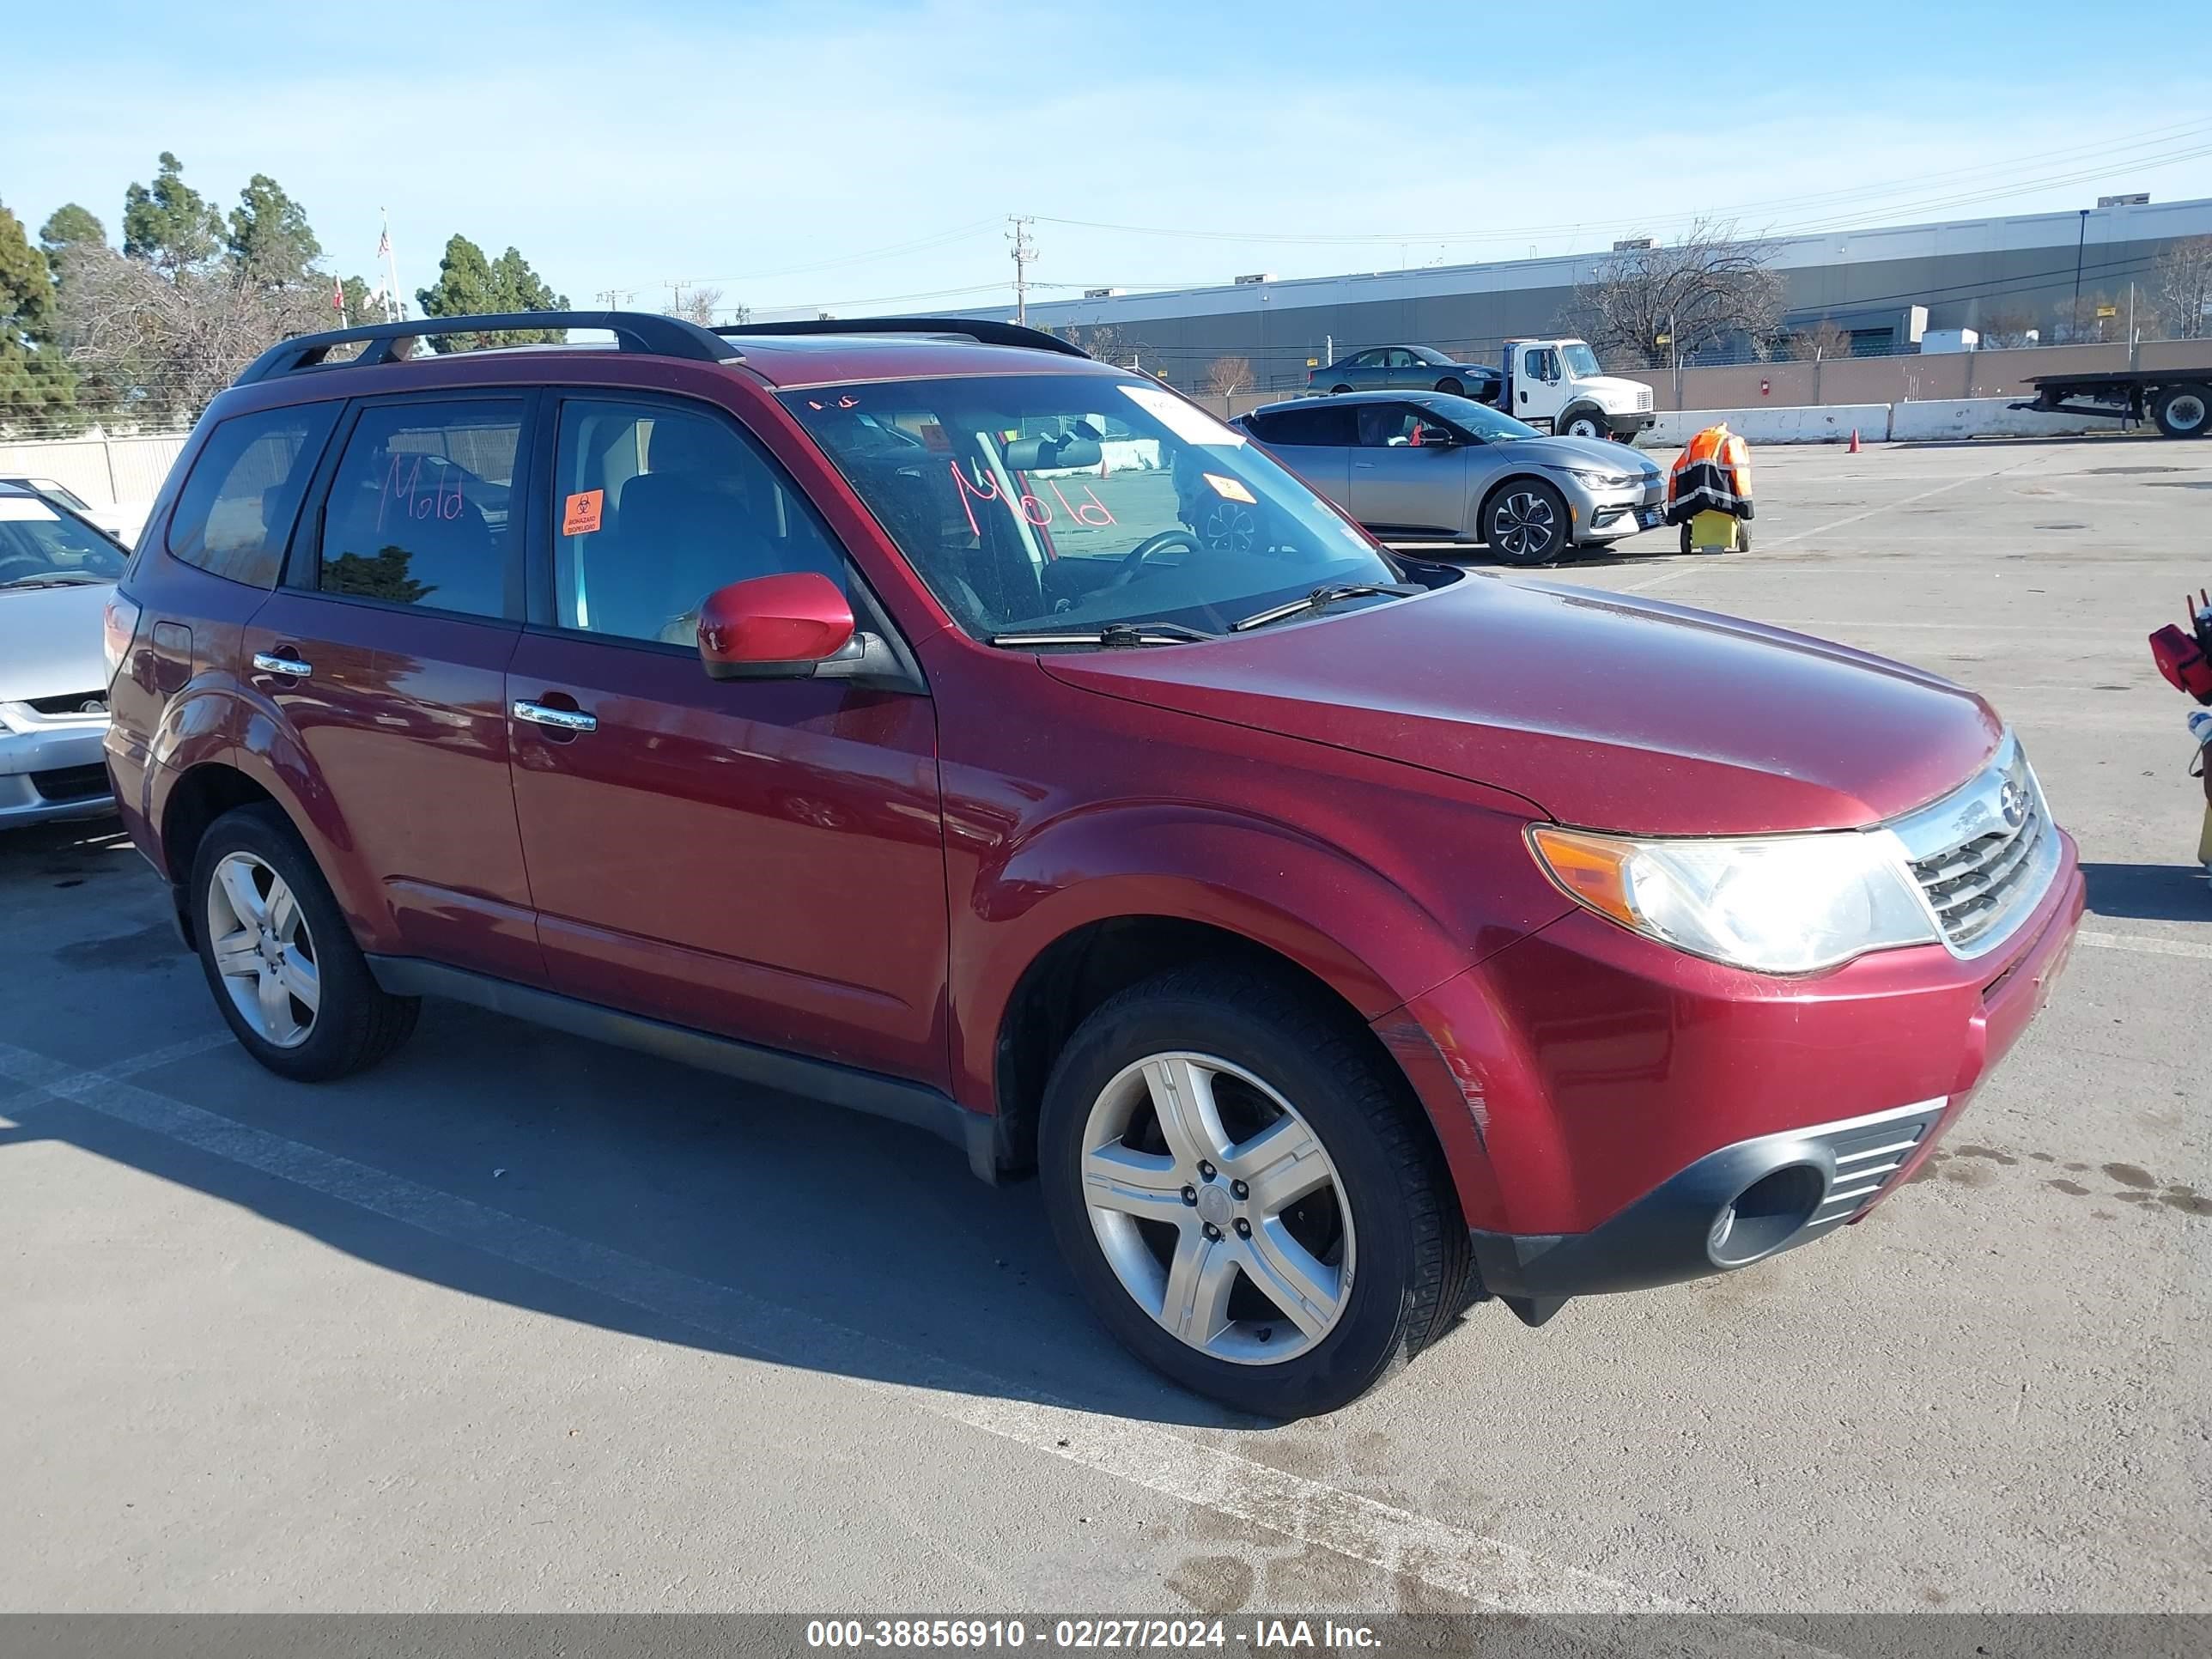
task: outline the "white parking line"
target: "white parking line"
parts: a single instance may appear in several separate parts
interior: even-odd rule
[[[2113,933],[2084,929],[2076,934],[2078,943],[2089,946],[2145,954],[2212,960],[2212,944],[2192,940],[2142,935]],[[2212,911],[2212,903],[2208,903],[2208,911]]]
[[[2018,469],[2039,456],[2027,456],[1993,471],[1955,478],[1946,483],[1771,541],[1754,532],[1754,546],[1748,558],[1754,562],[1765,553],[1908,506],[1972,483],[1986,481]],[[1615,591],[1625,592],[1642,592],[1694,571],[1714,568],[1710,562],[1685,562],[1644,581]]]
[[[101,1071],[77,1071],[35,1053],[0,1042],[0,1074],[52,1097],[589,1291],[696,1328],[715,1342],[789,1367],[839,1374],[854,1385],[1184,1503],[1211,1509],[1487,1607],[1539,1615],[1692,1611],[1682,1604],[1596,1574],[1545,1559],[1525,1549],[1138,1422],[1102,1415],[991,1375],[659,1265],[124,1082],[121,1078],[230,1040],[220,1035],[179,1044]],[[1749,1624],[1717,1617],[1698,1621],[1717,1652],[1747,1655],[1826,1655]],[[913,1379],[903,1383],[873,1380],[886,1374]]]

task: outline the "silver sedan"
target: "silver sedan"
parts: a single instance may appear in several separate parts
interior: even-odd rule
[[[1503,562],[1540,565],[1656,526],[1663,518],[1666,484],[1661,469],[1630,447],[1605,441],[1549,436],[1486,405],[1443,394],[1373,392],[1291,400],[1255,409],[1236,422],[1309,485],[1385,538],[1483,542]]]

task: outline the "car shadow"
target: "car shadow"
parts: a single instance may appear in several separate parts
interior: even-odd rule
[[[2212,914],[2212,895],[2209,895],[2205,873],[2197,865],[2144,865],[2087,863],[2081,865],[2087,887],[2087,908],[2092,915],[2115,919],[2202,921]]]
[[[160,961],[71,957],[55,928],[16,927],[14,896],[52,884],[64,864],[117,860],[112,825],[36,830],[0,842],[1,948],[33,975],[29,995],[0,1000],[0,1169],[11,1146],[57,1141],[219,1200],[381,1268],[452,1291],[637,1337],[902,1386],[1054,1403],[1111,1416],[1229,1430],[1273,1426],[1182,1392],[1136,1362],[1097,1323],[1061,1262],[1033,1181],[990,1188],[974,1180],[961,1152],[920,1131],[568,1036],[459,1005],[428,1001],[416,1037],[381,1067],[333,1085],[295,1085],[262,1070],[222,1030],[196,964],[165,925],[167,897],[142,869],[77,893],[40,896],[44,914],[80,901],[99,911],[83,931],[137,940]],[[211,1045],[113,1084],[78,1071],[58,1094],[36,1086],[41,1066],[104,1041],[111,1065],[158,1048],[179,1030]],[[166,1000],[157,1035],[141,1024]]]

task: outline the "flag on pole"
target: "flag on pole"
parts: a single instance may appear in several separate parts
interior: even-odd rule
[[[333,278],[332,307],[342,313],[344,307],[344,296],[342,279]]]
[[[387,226],[380,235],[376,258],[382,258],[388,257],[391,252]]]

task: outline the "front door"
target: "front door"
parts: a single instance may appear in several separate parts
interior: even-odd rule
[[[1550,346],[1523,346],[1514,348],[1520,354],[1513,375],[1515,390],[1514,406],[1510,412],[1518,418],[1547,429],[1562,406],[1562,377],[1558,352]]]
[[[1468,448],[1453,441],[1433,414],[1410,404],[1376,404],[1358,406],[1358,445],[1351,454],[1346,501],[1352,516],[1364,525],[1450,536],[1460,536],[1466,526],[1468,489]]]
[[[781,571],[817,570],[842,584],[861,612],[869,601],[829,531],[763,449],[724,412],[701,403],[577,392],[561,400],[551,441],[547,546],[538,553],[543,592],[508,669],[517,806],[548,969],[556,989],[609,1006],[944,1087],[947,920],[933,706],[925,696],[861,690],[842,680],[710,680],[696,653],[696,610],[707,593],[732,580]]]
[[[284,580],[246,625],[242,644],[251,684],[280,707],[306,749],[315,775],[295,786],[327,793],[346,833],[332,856],[348,866],[344,888],[371,946],[534,982],[543,981],[509,775],[503,676],[521,628],[523,584],[514,506],[522,499],[530,401],[523,397],[459,395],[373,399],[353,406],[298,534]]]

